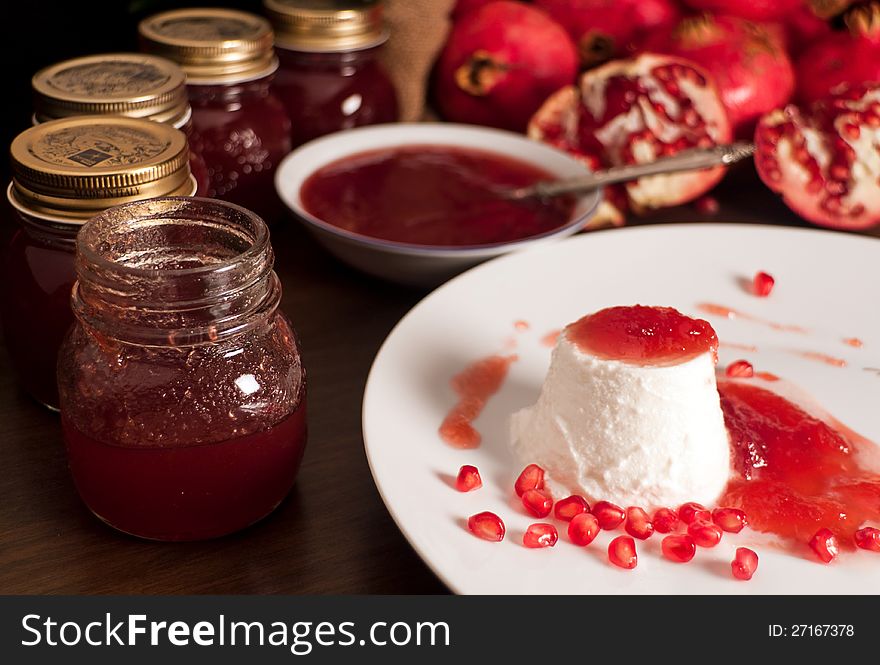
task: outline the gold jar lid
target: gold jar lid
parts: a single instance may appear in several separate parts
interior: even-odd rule
[[[388,32],[383,19],[383,4],[377,0],[264,0],[264,7],[276,33],[276,43],[279,47],[311,52],[329,52],[366,49],[381,44],[388,39]]]
[[[169,59],[179,64],[186,74],[189,83],[198,84],[238,83],[263,77],[275,71],[277,63],[273,48],[274,37],[271,26],[264,18],[245,12],[227,9],[206,8],[173,10],[155,15],[142,20],[138,28],[143,50]]]
[[[114,53],[89,56],[64,61],[40,70],[32,79],[34,98],[35,120],[39,122],[80,115],[120,115],[137,118],[145,118],[179,127],[188,117],[190,110],[185,84],[186,77],[183,71],[171,61],[156,56],[136,53]]]
[[[14,139],[10,149],[13,180],[10,189],[10,200],[16,208],[28,214],[68,223],[84,223],[89,217],[115,205],[158,196],[189,195],[194,194],[188,161],[189,153],[185,134],[170,126],[146,120],[114,116],[81,116],[50,121],[25,130]]]

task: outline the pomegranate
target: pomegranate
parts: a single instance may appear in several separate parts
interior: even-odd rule
[[[625,529],[627,533],[635,538],[642,540],[649,538],[654,533],[655,528],[648,515],[645,510],[639,507],[628,507],[626,513],[626,520]]]
[[[622,57],[635,51],[649,32],[664,31],[676,22],[680,15],[678,7],[670,0],[534,0],[534,4],[542,8],[567,29],[578,48],[582,64],[588,67],[602,63],[614,57]]]
[[[669,33],[656,33],[656,37],[647,42],[647,49],[682,57],[697,63],[713,76],[736,135],[743,138],[750,138],[761,115],[787,103],[793,94],[795,85],[793,66],[777,36],[762,25],[731,16],[714,16],[706,14],[685,18]]]
[[[524,131],[530,118],[550,94],[575,80],[578,67],[577,50],[565,30],[542,11],[520,2],[497,0],[463,15],[455,24],[437,63],[432,88],[435,103],[442,115],[448,120],[492,126],[517,131]]]
[[[711,514],[709,510],[699,503],[693,502],[688,502],[679,507],[678,516],[684,524],[689,525],[695,521],[700,520],[707,521],[711,520]]]
[[[690,561],[694,558],[696,551],[696,544],[691,536],[684,534],[666,536],[662,541],[661,546],[661,550],[664,557],[676,563],[686,563]]]
[[[833,32],[803,51],[796,63],[797,85],[797,98],[803,102],[812,102],[822,99],[842,83],[860,83],[880,80],[880,2],[874,2],[869,5],[858,7],[847,13],[845,21],[849,30]]]
[[[709,11],[748,19],[756,21],[770,21],[783,18],[788,14],[798,9],[802,4],[802,0],[683,0],[684,4],[693,9]]]
[[[716,546],[720,541],[722,537],[722,531],[720,527],[714,523],[701,520],[697,520],[688,525],[687,533],[692,537],[697,546],[709,548]]]
[[[750,378],[754,376],[754,370],[752,365],[746,360],[737,360],[727,366],[725,372],[726,376],[734,378]]]
[[[551,498],[542,490],[528,490],[522,494],[522,503],[526,510],[532,515],[536,517],[541,518],[548,516],[552,510],[553,502]]]
[[[523,470],[515,482],[514,488],[517,495],[521,497],[527,490],[544,489],[544,470],[539,466],[535,464],[528,464]]]
[[[839,552],[839,544],[836,536],[828,528],[820,528],[811,539],[809,542],[811,548],[820,560],[824,563],[829,563],[836,558]]]
[[[680,520],[675,512],[668,508],[660,508],[654,514],[652,522],[657,532],[662,533],[669,533],[675,530],[678,525]]]
[[[570,133],[576,125],[578,103],[577,98],[577,89],[573,86],[566,86],[550,96],[529,122],[527,133],[530,138],[544,142],[566,151],[585,163],[590,170],[597,170],[604,164],[598,155],[587,153],[568,139]],[[628,204],[625,187],[621,185],[613,185],[603,189],[603,198],[597,211],[586,225],[588,229],[623,225]]]
[[[732,573],[735,578],[746,581],[750,580],[757,569],[758,563],[758,556],[754,551],[748,548],[741,547],[736,549],[735,557],[731,564]]]
[[[746,514],[741,510],[734,508],[717,508],[712,511],[712,519],[714,523],[721,527],[722,530],[731,533],[739,533],[748,523]]]
[[[476,466],[468,465],[463,465],[460,469],[456,481],[456,489],[461,492],[467,492],[475,490],[483,486],[480,474]]]
[[[793,57],[799,55],[806,48],[831,32],[831,27],[828,22],[819,17],[809,3],[805,1],[800,7],[786,14],[779,23],[767,25],[770,29],[778,31],[778,37],[788,53]]]
[[[600,528],[604,530],[613,530],[620,526],[623,522],[625,518],[625,511],[618,505],[605,501],[599,501],[593,505],[592,514],[596,516]]]
[[[815,15],[824,19],[828,19],[840,14],[849,7],[860,0],[807,0],[807,3]]]
[[[496,0],[457,0],[457,1],[451,13],[452,20],[456,21],[463,16],[484,6]]]
[[[781,194],[786,204],[797,214],[821,226],[848,229],[865,229],[880,222],[880,84],[860,84],[840,88],[831,96],[804,109],[792,105],[765,115],[759,123],[755,136],[756,150],[755,162],[760,177],[770,189]]]
[[[760,270],[753,278],[753,288],[754,294],[760,297],[765,297],[769,296],[775,284],[775,280],[770,274]]]
[[[854,537],[857,547],[874,552],[880,552],[880,529],[873,527],[863,527],[855,532]]]
[[[577,514],[586,513],[590,511],[590,507],[587,501],[582,497],[578,495],[572,495],[559,501],[555,504],[554,513],[557,519],[565,521],[571,521]]]
[[[552,524],[542,523],[536,523],[529,526],[523,536],[523,543],[526,548],[542,548],[555,546],[558,540],[558,533],[556,529]]]
[[[628,569],[634,569],[637,565],[637,553],[634,540],[628,536],[618,536],[609,543],[608,550],[608,556],[610,563],[621,568]]]
[[[568,528],[568,532],[569,538],[573,544],[580,546],[585,546],[590,544],[598,534],[600,530],[599,522],[595,516],[589,513],[582,513],[575,516],[570,522]]]
[[[551,97],[533,119],[529,136],[543,139],[576,155],[597,155],[604,166],[614,166],[651,161],[693,147],[706,147],[730,141],[732,137],[731,126],[719,95],[710,77],[698,65],[674,56],[644,54],[635,58],[613,61],[583,74],[577,92],[563,91]],[[696,199],[710,189],[723,177],[724,168],[647,177],[625,185],[629,206],[638,211],[680,204]]]
[[[476,536],[482,539],[495,542],[503,540],[505,533],[505,527],[503,522],[500,517],[493,513],[488,511],[484,511],[470,517],[467,524],[470,531]]]

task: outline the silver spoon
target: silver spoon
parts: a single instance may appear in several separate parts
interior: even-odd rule
[[[731,165],[752,155],[755,149],[754,143],[746,142],[736,142],[731,144],[718,145],[708,148],[697,148],[685,150],[671,156],[658,159],[652,162],[615,167],[591,173],[574,178],[552,181],[543,181],[528,186],[502,190],[500,194],[502,198],[510,200],[521,200],[531,198],[549,198],[567,194],[577,194],[593,190],[602,186],[635,180],[641,177],[695,170]]]

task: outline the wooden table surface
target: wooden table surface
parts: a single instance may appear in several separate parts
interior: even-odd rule
[[[390,518],[374,486],[366,460],[361,433],[361,401],[366,378],[375,353],[392,327],[426,293],[380,282],[344,267],[321,249],[302,229],[288,220],[278,220],[272,231],[279,273],[284,286],[283,306],[301,335],[309,383],[309,440],[302,469],[293,493],[270,517],[238,534],[209,542],[170,544],[148,542],[121,535],[94,518],[79,500],[67,471],[58,418],[17,390],[5,352],[0,358],[0,593],[287,593],[440,593],[446,590],[411,549]],[[758,183],[748,166],[732,173],[716,192],[723,209],[713,220],[804,225]],[[672,209],[637,223],[657,223],[708,219],[691,208]]]

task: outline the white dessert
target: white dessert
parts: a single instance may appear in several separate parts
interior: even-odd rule
[[[675,363],[660,365],[643,365],[598,357],[582,350],[564,332],[560,335],[537,403],[514,414],[511,421],[512,448],[521,464],[536,463],[545,470],[548,486],[556,500],[574,492],[593,500],[609,500],[624,507],[633,505],[649,508],[664,506],[676,507],[687,500],[711,505],[723,492],[730,473],[729,445],[715,379],[713,352],[708,352]]]

